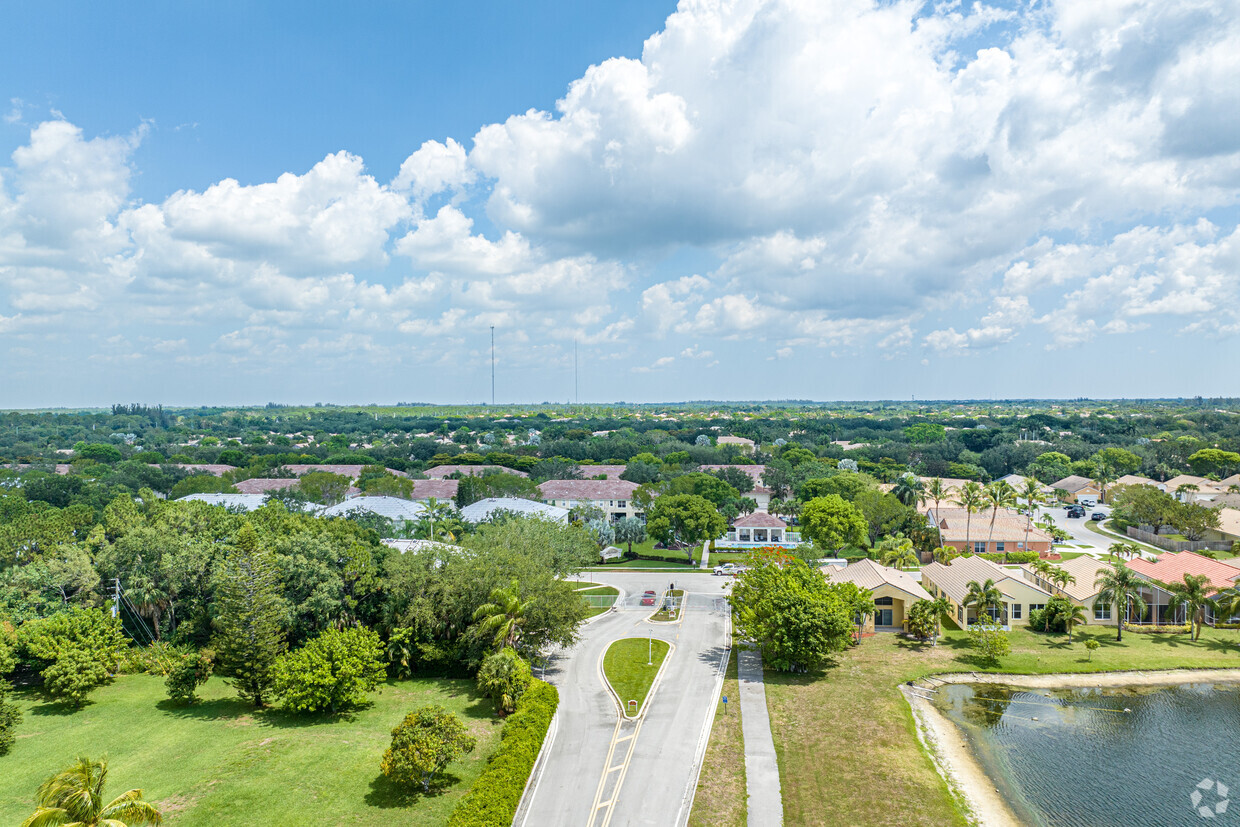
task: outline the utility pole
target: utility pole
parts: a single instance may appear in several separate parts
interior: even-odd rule
[[[119,578],[114,578],[114,589],[112,613],[112,617],[115,618],[119,616],[120,588],[120,582]]]
[[[493,324],[490,326],[491,336],[491,388],[492,392],[491,397],[491,403],[493,407],[495,404],[495,360],[494,337],[494,332],[495,328]]]
[[[578,369],[577,346],[577,340],[574,338],[574,404],[579,406],[578,379]]]

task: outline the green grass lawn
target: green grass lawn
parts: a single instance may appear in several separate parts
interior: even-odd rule
[[[615,587],[596,584],[594,587],[578,591],[587,605],[588,609],[587,618],[594,617],[604,613],[610,609],[614,603],[614,599],[618,596],[619,590]]]
[[[747,798],[744,750],[739,699],[737,649],[733,647],[721,694],[729,699],[726,709],[721,698],[717,699],[715,716],[708,748],[703,762],[688,827],[745,827],[747,820]]]
[[[1063,635],[1044,635],[1021,629],[1009,633],[1013,651],[996,666],[974,663],[966,634],[946,625],[938,647],[920,644],[893,634],[875,634],[838,656],[833,666],[807,675],[766,672],[766,689],[782,784],[786,824],[867,824],[934,825],[965,823],[948,790],[919,746],[909,709],[896,686],[931,673],[979,671],[1033,674],[1187,668],[1240,667],[1240,631],[1205,629],[1199,642],[1191,642],[1188,635],[1143,635],[1126,631],[1118,643],[1114,626],[1094,625],[1079,627],[1070,646]],[[1102,644],[1090,661],[1082,640],[1092,637]],[[838,756],[826,771],[825,756]]]
[[[616,587],[610,586],[604,586],[600,585],[593,588],[577,590],[579,595],[586,596],[618,596],[619,591]]]
[[[163,811],[165,823],[181,827],[303,823],[363,825],[385,825],[397,822],[437,825],[446,823],[452,809],[477,778],[498,743],[501,723],[490,700],[475,693],[473,681],[425,679],[386,683],[368,708],[336,716],[296,716],[277,710],[256,711],[238,699],[222,679],[214,678],[198,691],[203,702],[182,708],[168,703],[162,677],[137,675],[120,677],[91,695],[93,702],[78,711],[48,703],[33,689],[13,693],[24,714],[13,750],[0,759],[0,824],[18,824],[33,811],[33,795],[40,782],[80,756],[109,756],[108,799],[136,786]],[[448,766],[442,787],[425,796],[403,794],[380,776],[379,762],[390,741],[390,731],[411,709],[437,703],[460,715],[479,744],[473,753]]]
[[[604,656],[603,667],[606,678],[628,711],[628,702],[636,699],[638,710],[642,706],[661,665],[670,648],[669,644],[663,641],[646,638],[625,638],[612,643]]]

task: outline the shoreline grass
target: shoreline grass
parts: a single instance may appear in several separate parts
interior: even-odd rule
[[[296,715],[277,709],[254,710],[218,677],[200,688],[201,703],[181,708],[168,702],[162,677],[129,674],[95,691],[89,704],[78,711],[47,703],[39,691],[25,688],[12,694],[24,714],[13,750],[0,759],[0,824],[18,824],[34,811],[33,792],[45,778],[68,766],[77,755],[109,756],[109,790],[113,796],[136,786],[164,812],[164,822],[175,827],[233,827],[301,821],[311,811],[316,824],[380,825],[401,821],[445,825],[454,806],[473,784],[497,746],[502,724],[491,701],[477,694],[473,681],[428,679],[387,682],[368,707],[337,715]],[[479,743],[473,753],[448,766],[441,785],[427,795],[401,792],[379,773],[379,762],[391,739],[390,732],[410,710],[436,703],[459,715]]]
[[[994,665],[975,662],[966,633],[945,628],[938,647],[913,641],[896,634],[875,634],[838,656],[834,664],[808,675],[766,672],[766,692],[781,775],[786,824],[896,824],[919,825],[965,824],[965,819],[917,739],[911,713],[897,686],[930,674],[956,672],[1043,674],[1198,668],[1240,668],[1240,630],[1205,629],[1199,642],[1190,641],[1188,633],[1153,635],[1125,631],[1122,642],[1117,642],[1114,625],[1094,624],[1076,628],[1071,645],[1064,635],[1046,635],[1018,628],[1009,634],[1013,653]],[[1082,641],[1092,638],[1100,643],[1091,660]]]
[[[642,707],[663,661],[670,650],[670,643],[650,638],[625,638],[611,643],[604,656],[603,663],[604,675],[625,708],[625,712],[629,712],[629,701],[636,700],[638,711]]]

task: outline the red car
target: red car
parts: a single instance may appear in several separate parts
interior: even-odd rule
[[[643,606],[654,606],[656,599],[656,592],[653,590],[648,590],[643,593],[640,603]]]

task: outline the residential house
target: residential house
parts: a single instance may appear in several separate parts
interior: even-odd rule
[[[461,518],[468,522],[475,523],[483,522],[501,513],[508,513],[522,517],[533,517],[565,523],[568,521],[569,509],[520,498],[487,498],[471,504],[461,509]]]
[[[719,436],[716,440],[716,445],[720,447],[730,445],[735,446],[746,452],[753,452],[756,446],[754,441],[750,439],[727,435],[729,436]]]
[[[983,586],[987,580],[992,580],[1002,596],[1001,607],[986,612],[1000,625],[1006,627],[1027,625],[1029,612],[1043,607],[1052,595],[1049,591],[1025,580],[1018,569],[1005,568],[977,556],[955,558],[950,564],[931,563],[922,568],[922,585],[933,597],[944,596],[948,601],[950,614],[963,629],[978,619],[977,607],[964,607],[971,581]]]
[[[1185,502],[1211,499],[1213,495],[1226,493],[1227,487],[1220,482],[1198,476],[1183,474],[1165,481],[1163,490]],[[1180,491],[1180,487],[1185,487],[1184,491]]]
[[[1143,485],[1154,487],[1161,491],[1166,491],[1165,484],[1142,476],[1130,474],[1126,474],[1118,478],[1108,487],[1108,491],[1114,487],[1122,486]]]
[[[262,507],[266,502],[268,498],[267,494],[259,493],[251,494],[241,493],[237,494],[217,493],[195,493],[179,498],[177,502],[202,502],[210,505],[223,507],[232,511],[249,512]]]
[[[1207,539],[1216,539],[1225,541],[1236,542],[1240,541],[1240,509],[1228,506],[1218,508],[1220,522],[1218,528],[1207,532]]]
[[[451,464],[437,466],[427,469],[424,473],[430,479],[443,479],[456,474],[471,476],[482,476],[490,472],[500,472],[507,473],[522,477],[528,477],[529,473],[497,465],[456,465]]]
[[[1077,475],[1071,475],[1051,484],[1050,488],[1054,491],[1062,491],[1066,493],[1064,498],[1066,502],[1074,503],[1080,500],[1089,500],[1095,503],[1101,498],[1101,489],[1091,479]]]
[[[409,499],[424,502],[432,498],[438,501],[453,502],[458,492],[460,481],[453,479],[433,479],[431,480],[413,480],[413,490]]]
[[[299,483],[299,478],[253,478],[235,483],[234,487],[242,494],[265,494],[295,487]]]
[[[1012,509],[1000,509],[994,520],[993,534],[991,527],[991,508],[971,514],[965,509],[957,507],[941,507],[937,511],[932,507],[927,512],[929,524],[938,527],[944,546],[952,546],[961,551],[971,551],[976,554],[989,552],[1001,554],[1027,550],[1045,554],[1051,553],[1054,537],[1035,526],[1030,527],[1026,516]]]
[[[190,474],[209,474],[217,477],[221,477],[228,472],[237,470],[236,467],[225,464],[199,464],[175,463],[174,466]]]
[[[548,480],[538,486],[544,502],[550,505],[571,509],[582,502],[601,509],[610,521],[614,522],[629,517],[639,517],[643,514],[632,502],[632,496],[639,484],[621,480]]]
[[[800,534],[788,531],[786,522],[766,512],[755,512],[736,519],[725,535],[716,541],[716,547],[735,548],[753,548],[771,546],[794,548],[800,544]]]
[[[373,466],[357,464],[290,464],[282,466],[282,470],[299,477],[310,473],[321,472],[334,474],[347,477],[353,480],[357,480],[365,468]],[[388,468],[387,472],[399,477],[409,477],[406,472]]]
[[[1204,575],[1208,578],[1208,588],[1214,594],[1236,588],[1240,577],[1240,566],[1217,560],[1190,551],[1162,553],[1155,561],[1137,558],[1127,564],[1138,576],[1152,583],[1182,583],[1185,574]],[[1185,623],[1182,611],[1170,616],[1166,603],[1147,602],[1148,606],[1145,619],[1155,623]],[[1206,620],[1209,624],[1214,622],[1213,615],[1207,609]]]
[[[367,513],[390,519],[398,529],[408,522],[418,521],[426,511],[426,507],[421,503],[390,496],[356,496],[324,509],[320,512],[323,517],[347,516],[362,513]]]
[[[1086,624],[1114,624],[1113,605],[1098,602],[1099,589],[1095,584],[1102,573],[1112,569],[1114,565],[1089,556],[1082,556],[1055,563],[1056,567],[1062,569],[1075,578],[1075,582],[1070,582],[1061,587],[1041,575],[1028,564],[1022,566],[1022,577],[1045,591],[1065,597],[1085,610]],[[1142,589],[1142,597],[1149,606],[1162,605],[1164,613],[1170,595],[1164,590],[1152,584],[1148,588]],[[1126,622],[1143,622],[1139,618],[1131,617]]]
[[[895,632],[905,628],[909,609],[918,602],[932,599],[931,594],[908,573],[898,569],[883,566],[870,559],[862,559],[848,565],[842,569],[832,566],[824,566],[823,570],[830,582],[837,583],[850,582],[872,593],[876,609],[876,613],[867,620],[862,632],[885,631]]]

